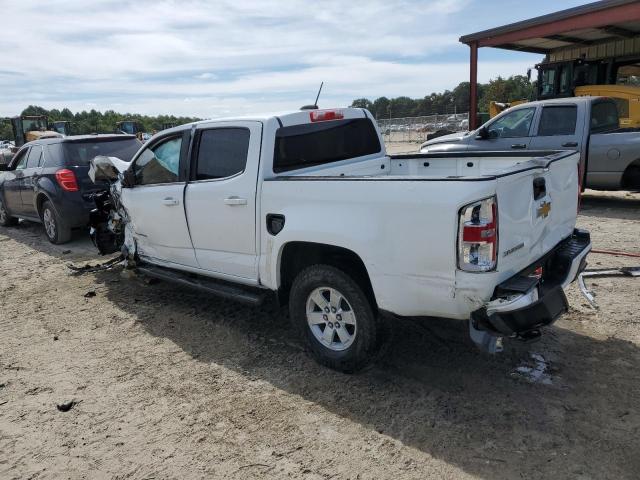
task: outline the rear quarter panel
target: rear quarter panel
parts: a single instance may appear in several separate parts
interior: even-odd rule
[[[388,177],[377,179],[310,179],[289,177],[263,181],[260,219],[262,235],[260,258],[260,282],[273,289],[278,288],[281,252],[286,244],[293,241],[304,241],[339,246],[355,252],[363,261],[369,274],[378,305],[382,309],[401,315],[424,315],[464,317],[464,308],[455,300],[457,219],[459,209],[465,204],[492,195],[496,187],[495,180],[471,181],[431,181],[418,178]],[[281,214],[285,216],[285,228],[275,237],[265,231],[266,214]]]

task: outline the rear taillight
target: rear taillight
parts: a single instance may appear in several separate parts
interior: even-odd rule
[[[310,113],[310,118],[311,122],[315,122],[335,120],[340,120],[344,118],[344,113],[340,110],[311,110]]]
[[[474,272],[486,272],[496,268],[498,241],[498,216],[496,198],[492,197],[464,206],[459,212],[458,258],[458,267],[462,270]]]
[[[55,176],[58,183],[63,190],[70,192],[75,192],[79,190],[76,178],[74,172],[68,169],[61,169],[56,172]]]

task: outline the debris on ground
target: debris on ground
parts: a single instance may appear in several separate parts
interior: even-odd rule
[[[525,360],[524,364],[517,367],[511,372],[511,376],[515,378],[520,378],[532,383],[539,383],[547,385],[551,385],[552,383],[551,377],[548,373],[549,365],[543,356],[537,353],[530,353],[530,359]]]
[[[72,264],[67,264],[67,268],[71,269],[73,274],[78,275],[86,273],[90,273],[100,271],[108,270],[114,267],[124,261],[124,259],[122,256],[118,256],[111,259],[106,262],[93,265],[91,264],[86,264],[79,267]]]
[[[66,412],[70,411],[73,407],[79,403],[79,402],[74,399],[71,400],[66,402],[64,402],[56,405],[57,410],[61,412]]]
[[[84,294],[85,299],[86,298],[91,298],[96,296],[96,292],[94,291],[89,291]]]
[[[581,292],[593,308],[597,309],[599,308],[595,300],[595,293],[587,288],[583,278],[588,277],[608,277],[617,276],[640,277],[640,267],[623,267],[619,268],[606,268],[585,270],[578,275],[578,284]],[[593,285],[598,286],[595,282]]]

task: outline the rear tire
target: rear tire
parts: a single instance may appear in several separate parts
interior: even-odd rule
[[[382,329],[371,303],[357,282],[344,272],[330,265],[315,265],[302,270],[295,278],[290,292],[289,309],[292,323],[298,331],[312,355],[320,364],[345,373],[353,373],[367,366],[375,357],[379,349]]]
[[[60,244],[68,242],[71,238],[71,229],[67,226],[66,226],[53,208],[52,203],[46,200],[43,204],[41,217],[43,225],[44,225],[45,233],[49,241],[54,244]]]
[[[0,199],[0,226],[7,227],[12,226],[16,226],[18,223],[18,218],[10,216],[2,199]]]

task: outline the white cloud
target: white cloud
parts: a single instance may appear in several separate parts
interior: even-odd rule
[[[346,105],[354,98],[404,95],[419,97],[454,86],[468,78],[467,58],[445,61],[449,52],[460,54],[458,23],[470,0],[411,1],[407,0],[328,0],[320,2],[290,0],[142,1],[124,3],[102,0],[88,4],[82,0],[60,2],[21,1],[4,7],[0,38],[0,48],[15,55],[5,55],[0,70],[0,115],[14,114],[29,104],[56,107],[114,109],[147,113],[170,113],[208,117],[231,113],[295,108],[312,100],[321,80],[326,82],[320,103]],[[528,56],[521,60],[480,63],[479,79],[524,72],[532,62]]]

